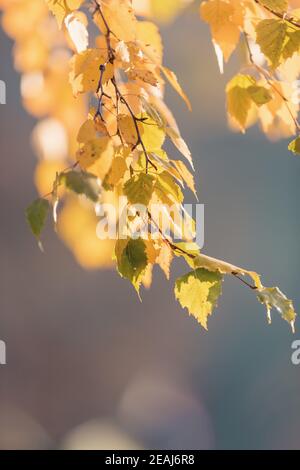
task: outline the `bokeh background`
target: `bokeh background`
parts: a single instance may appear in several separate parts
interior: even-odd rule
[[[0,449],[88,448],[131,449],[295,449],[300,447],[300,368],[291,364],[291,342],[300,337],[299,329],[293,337],[288,325],[275,314],[271,328],[267,324],[264,308],[258,304],[253,293],[234,279],[226,280],[222,297],[206,332],[174,301],[173,282],[167,282],[160,271],[156,271],[152,289],[144,292],[141,304],[133,289],[113,271],[84,271],[49,227],[44,238],[45,254],[40,253],[24,219],[24,208],[36,195],[32,179],[35,161],[29,137],[35,122],[21,107],[18,75],[13,69],[11,54],[12,42],[0,31],[0,78],[7,83],[7,105],[0,105],[1,169],[0,173],[1,209],[0,250],[1,254],[0,337],[7,345],[7,365],[0,367]],[[300,225],[298,216],[300,161],[287,152],[286,142],[271,143],[254,127],[246,135],[234,134],[227,127],[224,102],[224,85],[236,70],[238,57],[232,59],[223,78],[219,74],[208,30],[190,8],[171,24],[161,27],[165,48],[165,64],[175,69],[193,104],[193,113],[189,114],[175,93],[167,91],[167,102],[174,111],[184,136],[189,143],[194,156],[198,194],[205,205],[205,253],[263,272],[265,285],[279,285],[299,308],[299,251]],[[174,264],[172,281],[183,271],[183,265]]]

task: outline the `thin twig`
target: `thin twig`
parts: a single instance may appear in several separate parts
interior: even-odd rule
[[[276,12],[266,5],[262,4],[259,0],[254,0],[254,2],[262,8],[263,8],[270,13],[280,19],[285,21],[298,28],[300,28],[300,23],[297,22],[293,17],[289,16],[286,12],[284,13]]]
[[[146,159],[146,173],[148,173],[149,164],[156,170],[158,169],[149,157],[141,136],[140,130],[138,126],[138,122],[142,122],[146,119],[136,117],[130,106],[128,102],[122,94],[119,89],[116,81],[115,76],[110,80],[115,89],[116,97],[116,108],[118,113],[119,102],[125,105],[128,110],[133,121],[137,136],[137,141],[132,150],[134,150],[140,144]],[[95,0],[95,7],[94,15],[97,11],[101,17],[106,29],[105,36],[107,45],[108,53],[108,62],[113,65],[115,58],[115,52],[111,44],[111,35],[116,36],[112,30],[111,30],[103,13],[100,5],[97,0]],[[100,67],[100,76],[99,83],[97,89],[97,94],[101,91],[98,101],[98,108],[95,117],[100,116],[103,121],[101,110],[103,96],[109,96],[104,93],[102,84],[104,71],[107,64],[102,64]],[[118,128],[117,133],[122,141],[121,133]]]
[[[46,198],[52,196],[54,196],[53,195],[57,189],[57,188],[59,185],[57,183],[57,177],[54,182],[52,190],[47,193],[46,194],[42,196],[42,198]],[[76,161],[76,162],[62,170],[59,174],[59,176],[64,174],[71,170],[75,169],[79,164],[79,161]]]
[[[176,251],[181,253],[186,256],[187,256],[191,259],[195,260],[198,256],[191,253],[189,253],[180,247],[176,245],[166,237],[159,226],[153,218],[149,210],[147,212],[150,223],[154,224],[157,229],[161,235],[162,241],[168,245],[172,251]],[[257,287],[247,282],[246,280],[239,276],[237,272],[233,271],[230,274],[240,281],[252,290],[257,290]],[[201,255],[204,256],[206,255]]]
[[[141,136],[140,130],[138,126],[138,122],[145,120],[142,118],[137,118],[134,113],[129,104],[120,91],[116,82],[115,78],[114,76],[111,80],[111,81],[114,86],[119,99],[121,103],[125,105],[129,112],[132,118],[135,128],[137,136],[137,141],[133,148],[134,149],[140,144],[141,146],[146,159],[146,173],[148,173],[148,170],[149,164],[156,170],[157,170],[157,166],[153,163],[149,157]]]

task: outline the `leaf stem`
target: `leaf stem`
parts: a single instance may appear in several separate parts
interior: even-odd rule
[[[174,244],[174,243],[167,238],[165,236],[159,226],[153,218],[149,210],[147,212],[149,221],[155,225],[161,236],[164,243],[166,243],[170,248],[173,251],[181,252],[183,255],[187,256],[192,259],[196,259],[197,255],[190,253]],[[233,271],[230,274],[240,281],[252,290],[257,290],[257,287],[247,282],[246,280],[239,276],[237,272]],[[210,259],[211,258],[207,256],[202,254],[201,256],[204,258]]]
[[[300,23],[296,22],[294,18],[289,16],[286,12],[284,13],[277,12],[273,10],[269,7],[268,6],[261,3],[260,0],[254,0],[255,3],[264,9],[278,18],[285,21],[298,28],[300,28]]]

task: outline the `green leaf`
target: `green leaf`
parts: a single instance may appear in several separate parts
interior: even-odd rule
[[[287,12],[288,8],[288,0],[260,0],[259,3],[264,6],[273,11],[273,12],[282,13]]]
[[[284,46],[284,48],[282,54],[283,58],[286,60],[294,55],[294,53],[299,52],[300,46],[300,30],[295,31],[293,30],[287,33],[287,40]]]
[[[193,315],[202,326],[207,330],[207,319],[212,313],[213,309],[216,305],[221,292],[222,280],[223,278],[221,274],[217,272],[211,272],[203,268],[199,268],[178,279],[177,279],[175,287],[175,297],[183,308],[187,308],[190,314]]]
[[[33,234],[38,238],[39,238],[44,227],[49,213],[50,208],[50,204],[48,200],[40,198],[37,198],[31,205],[27,207],[26,212],[26,218],[29,225]]]
[[[256,83],[255,79],[249,75],[238,74],[228,83],[226,87],[227,101],[227,106],[228,112],[233,119],[239,124],[242,130],[244,130],[249,112],[251,108],[252,101],[251,97],[248,92],[248,88],[254,86]]]
[[[272,98],[272,97],[269,91],[265,87],[256,85],[254,86],[250,86],[247,90],[250,96],[253,101],[257,106],[261,106],[269,102]]]
[[[272,98],[272,97],[268,89],[262,86],[258,85],[256,79],[250,75],[238,74],[228,82],[226,87],[227,99],[227,108],[230,115],[240,126],[242,130],[244,130],[247,120],[249,112],[253,103],[257,106],[261,106],[269,102]]]
[[[97,202],[99,197],[99,187],[97,181],[97,177],[88,173],[82,172],[70,171],[61,175],[61,179],[64,183],[67,188],[74,192],[78,194],[84,194],[88,198],[94,202]]]
[[[124,188],[124,193],[127,197],[130,204],[141,204],[147,207],[149,203],[152,196],[154,186],[155,178],[148,174],[142,173],[137,176],[136,175],[131,178],[125,183]]]
[[[300,137],[298,137],[292,141],[288,146],[288,149],[295,154],[300,154]]]
[[[139,239],[119,240],[117,241],[115,250],[115,254],[117,261],[118,272],[119,272],[121,276],[131,281],[131,282],[138,292],[144,274],[148,263],[146,251],[146,246],[145,241],[140,238]]]
[[[271,64],[274,69],[280,64],[281,58],[282,53],[286,42],[286,38],[288,25],[284,20],[268,19],[259,22],[256,28],[257,37],[256,38],[258,44],[262,52],[269,60]]]
[[[181,203],[183,200],[183,194],[179,186],[175,181],[173,177],[167,171],[163,171],[157,178],[154,189],[158,197],[164,204],[171,205],[174,203]]]
[[[294,333],[294,325],[296,317],[296,313],[294,309],[293,302],[289,299],[282,293],[278,287],[269,288],[265,288],[265,287],[258,292],[257,296],[260,302],[266,306],[267,310],[269,323],[271,323],[271,315],[270,313],[273,307],[279,312],[283,319],[287,321],[291,326]]]

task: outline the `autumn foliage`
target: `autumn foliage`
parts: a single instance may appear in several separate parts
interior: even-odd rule
[[[33,144],[39,158],[34,177],[39,196],[25,211],[32,231],[39,241],[47,218],[52,213],[57,232],[74,254],[79,263],[86,268],[110,267],[115,264],[121,276],[129,280],[139,294],[141,286],[150,287],[153,267],[158,264],[169,280],[171,263],[174,257],[183,258],[189,271],[175,282],[175,297],[206,329],[207,321],[218,301],[224,276],[234,276],[251,289],[261,303],[266,306],[270,320],[270,309],[275,308],[293,327],[296,315],[291,301],[277,288],[264,288],[257,273],[204,255],[194,241],[195,225],[192,217],[183,216],[183,187],[187,188],[197,196],[193,175],[193,165],[191,153],[181,134],[174,117],[164,100],[165,86],[172,86],[191,111],[191,105],[174,72],[164,65],[162,40],[157,26],[148,17],[170,18],[180,10],[187,1],[161,2],[150,0],[146,2],[122,0],[0,0],[3,29],[15,40],[14,53],[15,68],[22,74],[21,91],[23,103],[27,111],[38,119],[32,135]],[[243,50],[245,64],[226,86],[228,116],[232,127],[243,132],[258,120],[263,131],[272,138],[293,136],[290,151],[300,153],[297,91],[294,84],[300,72],[300,12],[294,9],[298,2],[267,0],[209,0],[201,3],[200,16],[210,26],[213,44],[221,72],[232,54],[239,47]],[[126,227],[143,225],[149,236],[136,238],[132,236],[101,239],[96,235],[97,215],[106,203],[119,209],[120,199],[131,211],[126,221]],[[164,232],[166,219],[174,234],[178,226],[184,227],[182,240],[176,241]],[[173,144],[175,159],[165,151],[164,145],[168,140]],[[152,210],[154,203],[164,208],[158,219]],[[147,208],[143,215],[135,208],[138,204]],[[153,226],[156,230],[156,237],[150,236]]]

